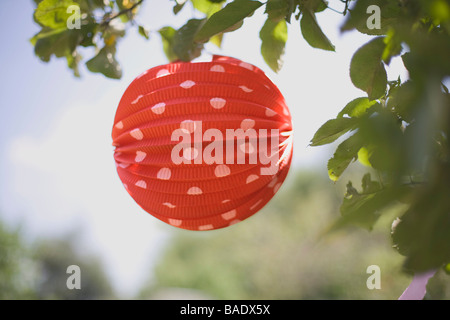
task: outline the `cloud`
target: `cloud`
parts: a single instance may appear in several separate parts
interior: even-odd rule
[[[61,235],[81,226],[83,231],[83,245],[89,251],[96,250],[104,259],[108,272],[118,289],[131,295],[150,274],[151,267],[172,230],[145,212],[131,199],[120,181],[114,164],[110,133],[112,128],[114,110],[111,106],[117,105],[114,95],[95,103],[78,103],[70,107],[65,107],[63,112],[48,130],[47,134],[39,139],[27,134],[19,136],[11,142],[8,152],[10,165],[10,178],[8,182],[7,195],[8,207],[25,214],[22,218],[27,228],[32,232],[42,235]]]

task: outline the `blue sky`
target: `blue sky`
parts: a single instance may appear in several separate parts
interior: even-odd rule
[[[163,224],[142,211],[127,194],[116,174],[110,136],[116,107],[128,84],[138,75],[147,69],[167,62],[157,33],[152,32],[150,41],[143,40],[135,29],[129,30],[126,38],[119,42],[117,59],[125,70],[120,81],[107,79],[100,75],[90,73],[81,65],[82,79],[74,79],[64,60],[52,59],[51,63],[43,63],[34,55],[32,46],[28,41],[39,29],[32,20],[33,1],[2,0],[0,4],[0,58],[2,69],[0,76],[0,218],[13,225],[21,225],[30,238],[41,235],[62,235],[73,230],[81,231],[80,246],[100,254],[107,267],[107,271],[117,289],[126,294],[132,294],[149,274],[149,270],[170,237],[178,232],[186,232]],[[207,52],[232,56],[256,65],[263,69],[283,93],[293,116],[294,136],[294,167],[326,169],[326,162],[333,150],[327,147],[315,148],[307,147],[315,131],[327,120],[335,116],[350,100],[365,95],[351,84],[348,73],[351,56],[369,38],[356,33],[340,34],[338,30],[343,17],[329,10],[318,15],[319,22],[336,47],[336,53],[326,52],[309,47],[301,36],[298,22],[294,20],[290,27],[284,67],[277,75],[271,72],[261,57],[258,33],[265,19],[262,7],[254,16],[246,21],[243,28],[225,37],[222,50],[209,45]],[[174,19],[171,1],[147,0],[137,20],[154,31],[167,24],[177,28],[193,15],[193,10],[186,8]],[[398,58],[392,62],[389,72],[391,79],[396,79],[398,74],[406,75]],[[87,59],[95,54],[92,50],[81,52]],[[249,220],[234,227],[244,229]],[[202,59],[210,57],[206,53]]]

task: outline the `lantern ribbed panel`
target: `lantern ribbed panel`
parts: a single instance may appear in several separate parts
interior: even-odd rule
[[[119,176],[129,194],[143,209],[155,217],[173,226],[193,230],[208,230],[222,228],[243,220],[260,210],[277,192],[287,175],[292,157],[292,132],[291,117],[282,94],[260,69],[252,65],[233,58],[214,55],[213,61],[195,63],[177,62],[149,69],[134,80],[125,91],[117,109],[112,134],[115,151],[114,156]],[[279,140],[274,156],[279,160],[276,170],[269,175],[263,174],[261,169],[270,165],[261,163],[260,137],[266,137],[269,154],[274,129]],[[210,152],[206,152],[213,142],[203,136],[213,129],[223,138],[216,141],[224,144],[222,161],[211,163]],[[258,141],[250,145],[248,140],[240,145],[237,139],[227,139],[227,130],[253,130],[257,133]],[[192,137],[192,144],[180,144],[181,140],[173,140],[172,134],[177,131]],[[177,145],[184,147],[178,155],[189,163],[174,164],[172,151]],[[233,155],[226,152],[226,143],[234,143]],[[239,147],[244,153],[245,163],[238,163]],[[256,153],[257,161],[251,161],[251,153]]]

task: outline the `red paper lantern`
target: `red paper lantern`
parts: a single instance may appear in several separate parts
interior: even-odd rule
[[[131,196],[143,209],[155,217],[175,227],[193,230],[209,230],[225,227],[248,218],[262,208],[276,193],[287,175],[292,157],[292,130],[291,117],[282,94],[260,69],[252,65],[233,58],[215,55],[212,61],[191,63],[177,62],[149,69],[134,80],[125,91],[117,109],[112,134],[117,169],[120,179]]]

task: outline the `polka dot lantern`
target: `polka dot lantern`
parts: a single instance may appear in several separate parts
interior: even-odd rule
[[[153,216],[175,227],[192,230],[210,230],[226,227],[248,218],[265,206],[278,190],[287,176],[292,156],[292,128],[290,112],[280,91],[260,69],[250,64],[230,57],[214,56],[211,62],[176,62],[152,68],[139,75],[124,92],[116,113],[112,133],[115,160],[118,174],[125,188],[138,205]]]

